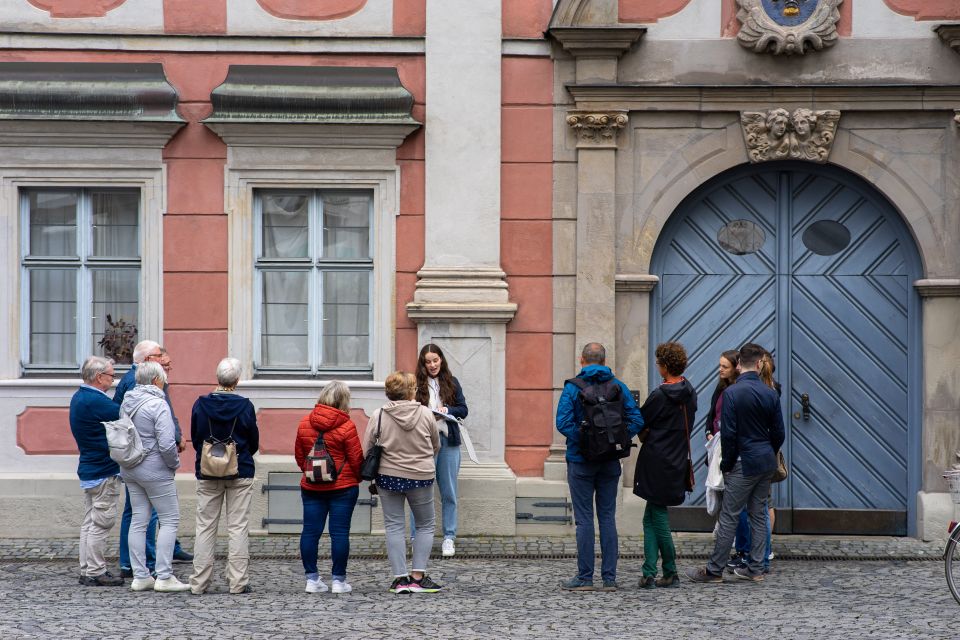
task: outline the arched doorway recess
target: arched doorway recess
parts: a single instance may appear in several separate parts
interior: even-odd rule
[[[895,208],[868,182],[835,166],[804,163],[771,163],[733,168],[706,183],[684,200],[667,222],[653,252],[650,271],[661,278],[651,298],[651,355],[657,343],[675,339],[685,345],[691,358],[687,374],[698,390],[700,401],[693,441],[698,481],[697,490],[673,517],[678,529],[712,529],[703,512],[705,416],[715,383],[719,353],[752,340],[774,351],[787,435],[784,451],[792,470],[788,480],[774,487],[778,532],[906,535],[915,517],[915,498],[919,483],[920,376],[919,303],[911,284],[921,276],[921,262],[913,238]]]

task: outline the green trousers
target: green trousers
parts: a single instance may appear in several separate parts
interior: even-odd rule
[[[655,577],[657,573],[657,562],[658,556],[662,557],[663,578],[677,575],[676,560],[676,552],[672,537],[669,523],[667,507],[653,504],[647,502],[643,519],[644,543],[644,560],[642,571],[644,577]]]

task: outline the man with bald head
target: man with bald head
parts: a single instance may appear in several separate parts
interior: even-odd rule
[[[622,469],[620,459],[589,460],[584,457],[580,442],[585,413],[582,399],[591,387],[591,393],[601,393],[612,403],[621,408],[621,418],[631,439],[641,431],[644,423],[640,410],[626,385],[614,377],[610,368],[605,365],[605,349],[601,343],[591,342],[584,346],[580,358],[581,370],[577,377],[566,382],[557,407],[556,427],[566,438],[567,477],[575,519],[578,557],[578,575],[560,584],[563,589],[571,591],[590,591],[594,589],[594,501],[600,536],[602,591],[613,591],[617,590],[616,573],[618,557],[618,542],[615,517],[618,489]],[[629,445],[621,456],[629,454]]]

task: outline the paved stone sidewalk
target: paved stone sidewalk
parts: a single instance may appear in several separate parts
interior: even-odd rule
[[[824,558],[833,559],[899,559],[912,560],[939,559],[943,552],[943,541],[924,542],[913,538],[776,535],[773,544],[774,552],[781,559]],[[573,537],[465,537],[457,540],[457,556],[465,558],[572,558],[576,557],[576,545]],[[0,561],[73,559],[77,557],[78,540],[74,539],[0,539]],[[250,551],[253,558],[299,558],[299,537],[294,535],[251,536]],[[706,558],[713,549],[712,534],[675,533],[678,555],[682,558]],[[351,539],[351,557],[381,558],[386,556],[383,535],[353,535]],[[621,558],[643,558],[643,537],[620,537]],[[325,534],[321,542],[321,553],[326,557],[329,552],[329,539]],[[181,536],[182,543],[190,550],[193,546],[193,538]],[[218,554],[226,553],[226,540],[221,540],[218,545]],[[115,538],[108,548],[118,549]],[[434,545],[439,557],[439,538]]]
[[[127,588],[78,587],[75,561],[0,562],[0,638],[195,639],[253,638],[359,638],[365,640],[419,638],[432,640],[486,638],[566,640],[588,638],[766,639],[803,640],[881,638],[885,640],[954,638],[960,635],[960,608],[948,593],[939,562],[877,561],[820,562],[775,560],[773,572],[761,585],[730,581],[722,585],[698,585],[684,581],[679,589],[639,590],[636,585],[641,563],[637,560],[620,561],[618,577],[622,589],[615,593],[570,593],[559,590],[558,583],[575,572],[574,560],[455,559],[431,564],[431,575],[446,588],[441,594],[397,596],[385,592],[391,576],[385,559],[351,560],[348,570],[355,592],[343,595],[303,593],[302,569],[296,560],[259,560],[251,563],[252,594],[233,596],[225,593],[219,563],[214,592],[197,597],[186,594],[133,593]],[[682,560],[681,569],[698,563]],[[178,567],[182,579],[187,567]]]

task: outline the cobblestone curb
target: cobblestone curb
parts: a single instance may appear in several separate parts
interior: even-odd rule
[[[799,560],[903,560],[914,561],[942,559],[943,542],[894,537],[780,536],[774,535],[773,548],[777,558]],[[456,541],[458,558],[576,558],[576,543],[573,537],[463,537]],[[62,538],[39,539],[0,538],[0,562],[44,561],[74,559],[78,556],[78,540]],[[250,537],[250,554],[252,558],[299,559],[299,535],[271,535]],[[713,550],[712,534],[680,533],[674,535],[679,558],[706,558]],[[386,556],[383,535],[353,535],[351,539],[351,558],[382,558]],[[620,558],[643,558],[643,537],[624,537],[619,540]],[[321,557],[329,558],[329,539],[325,534],[320,544]],[[217,547],[218,558],[226,555],[226,539],[219,539]],[[193,548],[193,537],[180,536],[180,540],[188,550]],[[440,556],[440,539],[434,545],[435,556]],[[118,549],[115,537],[107,548]]]

